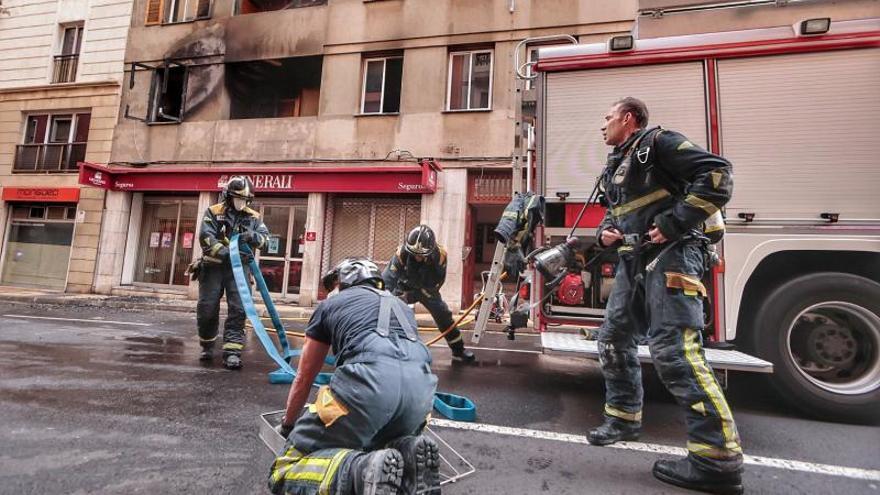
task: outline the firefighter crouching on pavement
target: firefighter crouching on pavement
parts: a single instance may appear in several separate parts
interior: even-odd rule
[[[262,248],[270,235],[259,214],[248,206],[254,197],[253,186],[248,177],[236,176],[229,179],[223,190],[221,202],[206,209],[200,226],[199,239],[203,253],[197,272],[199,283],[199,297],[197,307],[197,325],[202,351],[199,359],[206,361],[213,359],[213,346],[218,334],[220,301],[225,291],[227,302],[227,317],[224,324],[223,347],[224,365],[230,369],[238,369],[242,367],[241,355],[245,341],[244,327],[246,316],[238,291],[229,256],[229,240],[235,233],[239,233],[239,242],[249,245],[254,250]],[[249,274],[248,260],[242,260],[246,279]]]
[[[430,313],[441,333],[451,327],[454,322],[451,311],[442,298],[439,290],[445,282],[447,263],[446,250],[436,242],[435,233],[426,225],[418,225],[409,232],[403,245],[398,248],[382,275],[387,289],[396,295],[402,296],[408,304],[421,303]],[[473,353],[465,348],[462,336],[458,328],[453,328],[445,337],[452,352],[453,359],[465,362],[472,362],[476,359]]]
[[[706,236],[724,227],[706,221],[728,202],[732,193],[731,165],[727,160],[705,151],[677,132],[656,128],[646,129],[649,114],[643,102],[629,97],[614,103],[602,128],[605,143],[614,147],[601,178],[609,208],[596,234],[602,246],[618,246],[620,261],[598,340],[600,363],[606,384],[605,422],[588,433],[589,443],[600,446],[638,438],[641,426],[643,391],[637,344],[645,336],[660,379],[686,413],[688,457],[677,461],[661,460],[654,463],[653,474],[662,481],[695,490],[727,494],[741,493],[742,448],[731,410],[704,356],[701,337],[704,324],[703,300],[707,292],[701,281],[707,264]]]
[[[338,286],[339,292],[320,304],[310,319],[296,377],[291,387],[279,432],[288,440],[272,465],[268,485],[273,494],[305,495],[324,494],[439,494],[439,450],[433,440],[421,435],[432,407],[437,378],[431,371],[431,354],[419,338],[414,313],[401,300],[384,290],[379,268],[368,259],[346,259],[323,277],[323,286],[329,291]],[[338,364],[330,382],[319,389],[315,402],[303,411],[311,386],[331,346]]]

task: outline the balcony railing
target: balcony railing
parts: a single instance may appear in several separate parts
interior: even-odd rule
[[[86,142],[78,143],[36,144],[27,144],[17,145],[13,172],[73,172],[78,170],[77,163],[85,159]]]
[[[72,54],[70,55],[60,55],[54,57],[54,67],[52,83],[61,83],[74,82],[76,77],[79,54]]]

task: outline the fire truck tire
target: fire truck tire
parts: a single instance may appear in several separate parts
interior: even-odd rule
[[[807,414],[826,420],[865,423],[876,423],[880,417],[880,284],[864,277],[836,272],[825,272],[805,275],[786,282],[774,290],[765,301],[756,315],[753,338],[754,349],[759,356],[774,363],[774,372],[770,377],[771,384],[788,402]]]

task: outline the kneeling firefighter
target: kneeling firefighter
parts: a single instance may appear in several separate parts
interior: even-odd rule
[[[235,234],[239,234],[239,242],[248,245],[254,250],[261,248],[269,238],[269,232],[257,212],[248,206],[254,198],[253,185],[246,176],[235,176],[228,181],[222,192],[221,202],[206,209],[200,226],[199,239],[204,254],[191,270],[199,281],[199,297],[197,307],[197,326],[202,349],[200,359],[207,361],[213,359],[213,346],[218,334],[220,301],[225,291],[227,302],[227,317],[224,325],[223,346],[224,365],[230,369],[238,369],[242,367],[241,355],[245,341],[244,329],[246,316],[238,290],[229,256],[229,239]],[[242,260],[246,279],[249,273],[248,260]]]
[[[288,439],[272,466],[268,483],[272,493],[293,495],[336,494],[392,494],[439,493],[439,451],[436,443],[421,434],[432,407],[437,378],[431,371],[431,355],[419,338],[414,313],[401,300],[386,291],[378,267],[368,259],[346,259],[324,276],[323,285],[329,292],[337,286],[339,293],[319,304],[309,323],[296,377],[291,387],[279,432]],[[329,384],[319,388],[315,402],[303,411],[313,382],[331,346],[338,364]]]

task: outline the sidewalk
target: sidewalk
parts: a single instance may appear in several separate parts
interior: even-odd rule
[[[172,296],[152,295],[129,295],[71,294],[48,290],[34,289],[6,286],[0,286],[0,302],[24,304],[34,304],[64,306],[97,307],[137,310],[171,311],[195,314],[197,301]],[[280,318],[293,318],[306,320],[311,317],[315,307],[302,307],[287,303],[274,302]],[[416,318],[419,326],[430,327],[436,326],[429,313],[417,311]],[[260,315],[264,317],[269,316],[264,304],[258,301],[255,305]],[[489,328],[500,330],[504,326],[490,322]],[[225,313],[225,303],[221,303],[221,313]],[[260,300],[259,295],[255,295],[255,300]],[[423,310],[421,306],[417,306],[417,310]],[[475,312],[470,315],[475,316]]]

